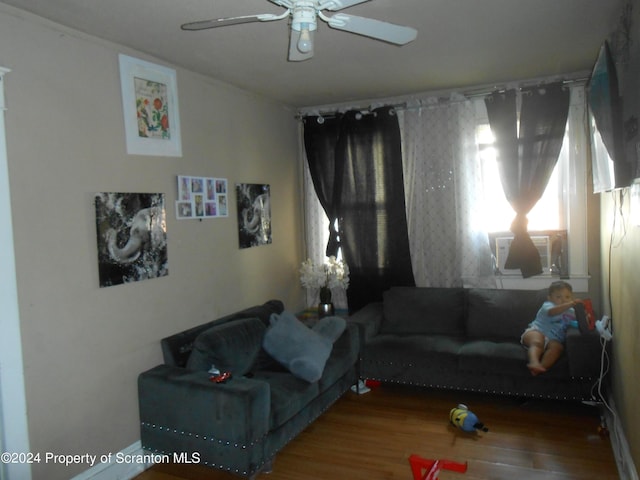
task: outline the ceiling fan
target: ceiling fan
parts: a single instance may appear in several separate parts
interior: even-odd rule
[[[262,14],[223,18],[186,23],[181,26],[182,30],[195,31],[245,23],[270,21],[279,20],[291,17],[291,30],[289,48],[289,61],[302,61],[311,58],[314,52],[314,35],[317,28],[318,17],[332,28],[373,38],[379,40],[399,45],[407,44],[416,38],[417,33],[415,29],[373,19],[340,13],[328,16],[322,10],[338,11],[370,0],[267,0],[286,9],[281,15],[273,14]]]

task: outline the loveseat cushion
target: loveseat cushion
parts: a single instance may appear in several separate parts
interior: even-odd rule
[[[187,362],[187,368],[193,370],[209,370],[213,365],[221,371],[229,371],[235,376],[242,376],[250,371],[259,354],[266,327],[262,320],[254,318],[236,320],[212,327],[199,335],[194,342],[193,350]]]
[[[461,288],[400,287],[393,287],[383,293],[384,316],[381,327],[380,332],[384,334],[417,334],[440,335],[464,335],[465,291]]]
[[[322,392],[328,389],[333,385],[351,369],[355,369],[354,367],[358,362],[360,350],[360,341],[359,330],[357,326],[352,324],[348,324],[346,329],[333,345],[332,351],[319,382],[320,391]]]
[[[281,426],[294,416],[303,412],[305,407],[313,401],[319,394],[319,386],[318,382],[310,383],[296,377],[288,372],[259,371],[254,374],[252,380],[263,381],[269,384],[270,392],[270,409],[269,430],[272,431]]]
[[[537,312],[547,297],[547,290],[506,290],[482,289],[478,288],[468,290],[468,307],[466,331],[467,336],[474,338],[497,339],[501,338],[519,341],[521,335],[526,327],[535,317]]]
[[[271,323],[264,337],[263,344],[264,349],[295,376],[310,382],[317,382],[321,377],[335,341],[344,331],[346,324],[345,320],[339,317],[329,317],[322,319],[315,324],[313,330],[306,326],[291,313],[284,310],[280,315],[274,313],[271,317]]]
[[[217,325],[245,318],[260,318],[266,326],[269,322],[269,318],[272,313],[281,313],[284,309],[284,305],[281,300],[274,299],[268,301],[261,305],[257,305],[225,316],[221,318],[211,321],[161,339],[161,346],[165,364],[174,366],[185,367],[192,351],[195,340],[201,333]]]

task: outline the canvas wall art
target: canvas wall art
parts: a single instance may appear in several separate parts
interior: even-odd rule
[[[166,220],[164,193],[96,193],[95,198],[99,275],[100,287],[105,287],[160,277],[168,275]]]
[[[270,186],[267,184],[236,184],[237,202],[237,211],[239,231],[239,244],[240,248],[246,248],[268,244],[272,243],[271,224],[270,199]]]

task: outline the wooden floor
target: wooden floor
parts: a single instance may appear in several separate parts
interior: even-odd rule
[[[362,395],[348,393],[276,456],[272,473],[259,475],[257,480],[299,480],[304,479],[339,480],[414,479],[407,459],[412,453],[430,459],[444,459],[468,463],[467,473],[460,473],[441,470],[439,480],[562,480],[619,479],[609,439],[599,436],[600,417],[597,408],[572,403],[514,399],[457,392],[445,392],[414,388],[382,386]],[[157,465],[138,476],[136,480],[178,480],[183,479],[238,480],[239,477],[201,466],[171,465]],[[465,403],[488,428],[489,432],[465,433],[448,424],[449,411],[459,403]]]

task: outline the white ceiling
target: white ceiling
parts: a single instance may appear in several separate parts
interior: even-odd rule
[[[236,25],[196,32],[181,31],[180,25],[190,21],[262,13],[278,13],[284,10],[265,0],[2,0],[2,2],[98,37],[134,48],[171,64],[203,74],[295,107],[325,105],[451,89],[461,89],[590,70],[602,42],[617,27],[624,0],[371,0],[342,12],[414,27],[418,30],[417,40],[402,47],[332,29],[320,21],[315,39],[315,56],[306,62],[287,62],[288,32],[287,20]]]

